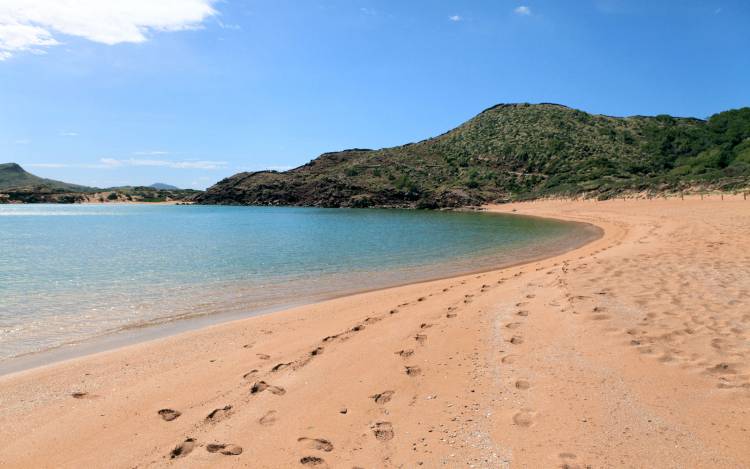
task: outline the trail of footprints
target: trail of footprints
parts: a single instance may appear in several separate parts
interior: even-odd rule
[[[627,276],[630,284],[642,290],[641,294],[618,295],[618,291],[606,290],[596,292],[595,297],[567,294],[570,306],[575,315],[585,309],[587,319],[608,324],[610,320],[617,319],[621,327],[606,326],[606,330],[623,336],[622,343],[647,356],[651,356],[660,363],[679,366],[714,378],[718,389],[750,390],[750,374],[745,363],[748,326],[740,323],[750,323],[750,315],[724,314],[717,306],[724,300],[727,308],[733,308],[743,300],[731,299],[726,301],[727,285],[735,289],[732,293],[739,292],[747,278],[736,273],[743,271],[740,265],[714,267],[705,252],[724,243],[719,241],[706,243],[709,249],[688,246],[681,259],[655,253],[643,252],[630,258],[596,260],[597,271],[580,279],[592,283],[601,277],[620,278]],[[663,280],[662,271],[672,271],[675,265],[691,265],[691,269],[676,273],[681,282],[672,285]],[[632,318],[622,317],[613,318],[603,303],[612,302],[617,311],[649,311]],[[703,340],[710,347],[695,347],[691,354],[682,345],[691,342],[695,344]],[[712,286],[711,281],[719,282]]]
[[[513,346],[520,346],[525,342],[524,336],[521,332],[524,324],[523,320],[529,316],[529,311],[523,308],[532,300],[536,298],[536,294],[530,293],[525,295],[524,301],[519,302],[515,305],[517,309],[515,313],[517,320],[512,320],[504,324],[503,328],[507,337],[506,341]],[[533,425],[537,413],[532,409],[524,407],[513,415],[512,420],[517,427],[523,428],[527,428]],[[513,384],[514,388],[520,391],[525,391],[530,389],[531,385],[529,381],[524,379],[516,379]],[[508,365],[512,365],[519,356],[510,352],[501,359],[501,363]],[[544,287],[542,285],[528,284],[528,288]],[[538,271],[544,268],[537,268]]]
[[[280,362],[270,368],[270,376],[283,371],[296,370],[306,365],[324,352],[324,345],[345,342],[369,325],[375,324],[399,312],[399,308],[426,301],[427,297],[422,296],[411,302],[400,303],[397,308],[389,310],[387,314],[367,318],[346,331],[323,338],[320,345],[312,350],[306,355],[290,362]],[[286,395],[286,389],[261,379],[261,371],[256,368],[244,374],[242,378],[253,382],[249,390],[251,396],[266,392],[278,396]],[[394,439],[395,431],[392,422],[378,420],[371,424],[370,429],[376,441],[385,442]],[[335,449],[332,442],[324,438],[299,437],[297,441],[306,449],[324,452],[331,452]],[[194,437],[188,437],[169,451],[169,459],[183,458],[194,451],[196,447],[202,446]],[[205,445],[206,452],[238,457],[244,451],[240,445],[228,443],[210,443]],[[233,405],[227,405],[210,412],[203,421],[195,425],[195,430],[200,430],[204,425],[213,424],[230,417],[233,412]],[[299,461],[301,465],[311,467],[326,467],[326,462],[321,456],[305,455]],[[379,406],[389,403],[395,393],[391,389],[369,396]],[[261,426],[273,426],[278,418],[278,411],[269,409],[258,421]],[[158,411],[158,415],[167,423],[181,417],[181,411],[166,408]],[[413,335],[413,340],[419,345],[424,345],[428,335],[420,332],[435,326],[431,323],[421,323],[419,331]],[[417,377],[423,373],[419,365],[404,365],[404,371],[408,377]],[[415,352],[414,348],[405,348],[394,353],[407,360],[414,356]],[[451,319],[457,316],[457,306],[450,306],[444,317]],[[256,357],[260,360],[267,361],[271,359],[270,355],[257,352]],[[470,303],[474,295],[466,295],[463,301],[464,305]],[[491,286],[483,284],[480,293],[487,291]],[[253,344],[245,344],[243,348],[252,348]],[[447,292],[453,287],[443,288],[442,292]],[[347,409],[341,409],[339,413],[346,414]]]

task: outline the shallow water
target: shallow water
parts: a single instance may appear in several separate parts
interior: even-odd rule
[[[111,205],[0,205],[0,361],[124,330],[131,330],[198,316],[232,313],[246,315],[286,305],[309,302],[342,294],[490,268],[540,256],[590,239],[594,234],[581,225],[534,218],[492,214],[394,210],[186,206]]]

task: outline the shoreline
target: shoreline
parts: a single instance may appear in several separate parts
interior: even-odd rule
[[[467,271],[456,275],[443,275],[384,286],[344,292],[308,301],[297,302],[291,301],[281,304],[249,311],[208,313],[186,318],[167,319],[162,323],[133,327],[127,325],[115,331],[108,331],[96,336],[76,342],[67,342],[51,348],[27,353],[0,360],[0,378],[42,367],[53,366],[70,360],[83,359],[94,354],[117,351],[122,348],[171,337],[217,325],[250,319],[256,317],[351,296],[384,290],[444,280],[502,270],[542,260],[576,250],[604,236],[604,231],[592,223],[568,220],[558,220],[579,224],[581,236],[575,240],[550,247],[540,254],[496,266]],[[530,218],[549,218],[511,213],[503,213],[508,215],[523,216]],[[486,211],[489,214],[503,212]],[[127,204],[136,204],[142,202],[130,202]],[[93,201],[92,205],[102,205]]]
[[[628,464],[664,467],[743,467],[750,464],[747,440],[750,403],[750,353],[747,308],[750,298],[747,202],[738,197],[715,200],[544,201],[492,206],[492,210],[594,223],[604,230],[602,237],[575,250],[518,266],[352,295],[202,329],[0,377],[0,463],[9,467],[153,466],[160,467],[303,467],[312,461],[319,467],[454,467],[472,464],[476,467],[615,467]],[[211,452],[212,443],[242,447],[242,454]],[[173,421],[159,416],[160,408],[178,412]]]

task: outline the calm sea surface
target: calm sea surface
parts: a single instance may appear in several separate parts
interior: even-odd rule
[[[79,343],[95,337],[204,315],[245,314],[322,299],[340,294],[483,269],[524,260],[583,243],[595,234],[580,225],[530,218],[488,214],[417,211],[184,206],[110,205],[0,205],[0,361],[42,350]]]

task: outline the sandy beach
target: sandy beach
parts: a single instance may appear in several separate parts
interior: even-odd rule
[[[488,210],[588,222],[603,228],[604,236],[586,246],[555,257],[505,269],[369,292],[216,326],[0,377],[0,467],[253,467],[379,468],[386,467],[591,467],[729,468],[750,467],[750,202],[740,196],[595,201],[545,201],[492,206]]]

